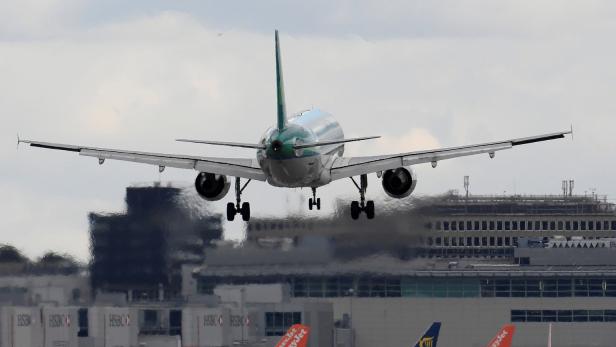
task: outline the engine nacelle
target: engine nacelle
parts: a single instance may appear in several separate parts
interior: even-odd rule
[[[230,184],[227,180],[226,176],[213,174],[212,173],[200,172],[196,178],[195,183],[195,187],[200,196],[205,199],[211,201],[216,201],[221,199],[225,197],[230,188]]]
[[[411,168],[400,167],[400,168],[385,171],[382,176],[382,185],[386,194],[393,198],[404,198],[410,195],[416,187],[417,181],[416,175]]]

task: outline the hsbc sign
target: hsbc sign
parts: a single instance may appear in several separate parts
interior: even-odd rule
[[[208,327],[219,326],[223,326],[224,324],[224,320],[222,315],[212,314],[206,314],[208,315],[204,315],[204,326],[210,326]]]
[[[62,314],[50,314],[48,317],[48,326],[52,328],[66,327],[70,327],[71,322],[70,315]]]
[[[109,327],[121,327],[130,326],[130,315],[126,314],[110,314],[109,317]]]
[[[27,327],[31,325],[32,323],[31,315],[27,314],[18,314],[17,317],[17,326],[20,327]]]

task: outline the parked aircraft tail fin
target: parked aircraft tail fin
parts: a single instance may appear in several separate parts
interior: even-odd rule
[[[515,325],[511,324],[507,324],[502,326],[500,330],[494,338],[488,343],[487,347],[510,347],[511,345],[513,336],[515,332]]]
[[[289,328],[285,334],[281,338],[275,347],[306,347],[307,345],[310,332],[310,327],[300,324],[295,324]]]
[[[414,347],[437,347],[437,342],[441,326],[441,322],[434,322],[418,340]]]

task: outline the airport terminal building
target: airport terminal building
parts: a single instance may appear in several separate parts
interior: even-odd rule
[[[560,346],[611,346],[616,339],[616,236],[616,213],[613,205],[596,196],[460,196],[453,194],[419,207],[405,218],[404,214],[396,215],[397,221],[388,224],[394,231],[383,228],[373,231],[371,223],[352,224],[345,221],[291,220],[286,221],[256,220],[247,227],[253,247],[218,249],[210,252],[203,266],[191,269],[192,281],[184,286],[195,293],[211,293],[219,284],[282,283],[288,284],[293,302],[331,302],[338,328],[348,328],[351,334],[334,346],[407,346],[433,321],[443,322],[439,342],[441,346],[484,346],[503,323],[514,323],[518,328],[513,342],[518,346],[546,346],[549,323],[553,325],[553,344]],[[386,251],[370,252],[379,248]]]
[[[451,193],[443,196],[409,199],[407,205],[380,214],[376,220],[352,221],[344,210],[330,218],[254,219],[246,225],[247,238],[241,247],[216,240],[221,231],[216,214],[188,220],[176,201],[185,199],[177,189],[157,186],[127,190],[127,213],[90,215],[93,261],[89,270],[67,275],[0,275],[0,347],[37,346],[95,347],[100,346],[221,347],[234,345],[272,347],[291,324],[302,323],[312,327],[309,346],[341,347],[410,346],[433,321],[442,321],[438,346],[485,346],[503,324],[514,323],[517,327],[512,346],[546,346],[548,325],[552,323],[553,346],[614,346],[616,332],[616,206],[597,196],[464,196]],[[147,218],[151,209],[172,211],[164,224]],[[186,244],[186,240],[198,240],[199,249]],[[161,263],[148,263],[160,255]],[[112,244],[126,244],[117,251]]]

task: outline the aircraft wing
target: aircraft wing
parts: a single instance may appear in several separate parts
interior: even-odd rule
[[[98,158],[101,165],[107,159],[133,162],[153,165],[158,166],[161,171],[166,167],[186,169],[193,169],[197,171],[263,181],[265,181],[266,177],[255,159],[222,158],[167,154],[123,150],[89,147],[18,139],[18,143],[27,143],[34,147],[75,152],[80,155]]]
[[[566,131],[496,142],[472,145],[411,152],[388,155],[355,157],[342,157],[337,159],[334,163],[331,169],[331,176],[333,180],[392,169],[404,166],[430,162],[434,167],[439,161],[458,157],[489,153],[492,158],[495,152],[502,150],[509,149],[515,146],[562,138],[567,134],[571,134],[573,131]]]

